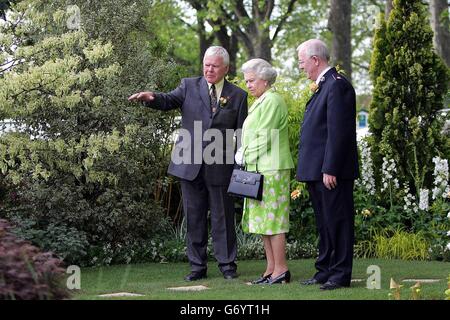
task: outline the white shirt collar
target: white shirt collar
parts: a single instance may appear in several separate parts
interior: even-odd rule
[[[329,71],[329,70],[333,67],[329,66],[328,67],[324,69],[318,77],[315,82],[316,82],[316,83],[318,86],[320,82],[322,77],[326,74],[325,73]]]

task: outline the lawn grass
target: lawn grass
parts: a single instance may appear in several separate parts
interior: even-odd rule
[[[358,282],[353,282],[351,287],[332,291],[321,291],[318,286],[301,286],[298,281],[311,277],[314,272],[314,260],[310,259],[289,261],[289,267],[293,277],[291,283],[282,285],[265,286],[257,285],[249,285],[245,283],[258,277],[265,267],[264,261],[238,261],[238,268],[239,278],[232,280],[224,280],[215,263],[209,261],[208,278],[203,280],[190,283],[183,280],[184,276],[189,273],[189,263],[170,263],[160,264],[156,263],[87,268],[81,269],[81,289],[74,292],[72,298],[76,300],[110,299],[177,300],[319,300],[323,299],[338,300],[389,300],[389,285],[391,277],[398,283],[403,284],[402,293],[402,299],[411,299],[411,287],[414,283],[401,281],[405,279],[439,279],[438,283],[422,283],[421,299],[441,300],[445,298],[444,292],[447,287],[447,278],[450,272],[450,263],[434,261],[412,261],[369,259],[358,259],[354,261],[353,279],[363,279]],[[378,265],[381,270],[381,290],[370,290],[366,288],[366,282],[369,275],[365,273],[369,265]],[[200,291],[179,292],[168,290],[168,287],[190,286],[192,285],[204,285],[211,289]],[[101,298],[99,294],[126,292],[143,294],[143,297]]]

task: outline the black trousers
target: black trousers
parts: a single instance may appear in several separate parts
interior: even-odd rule
[[[343,286],[349,286],[351,281],[353,257],[354,233],[354,209],[353,192],[354,180],[338,180],[336,188],[329,190],[325,187],[322,181],[313,181],[307,183],[315,214],[317,228],[319,235],[319,255],[315,264],[317,271],[314,278],[321,282],[325,282],[329,280],[333,281]]]
[[[184,212],[187,225],[187,254],[191,267],[191,271],[205,271],[207,268],[208,216],[208,210],[210,210],[211,230],[214,254],[219,266],[220,271],[235,270],[237,267],[235,263],[237,253],[237,249],[235,227],[235,218],[234,201],[227,193],[228,186],[220,186],[212,185],[213,181],[206,181],[204,167],[203,165],[198,175],[193,181],[181,180],[182,195]]]

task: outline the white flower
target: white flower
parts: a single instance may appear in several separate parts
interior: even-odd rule
[[[435,167],[433,175],[434,177],[434,186],[433,191],[432,198],[435,199],[441,196],[446,197],[449,189],[448,181],[449,179],[449,174],[448,159],[442,159],[438,157],[434,157],[433,162],[435,163]]]
[[[448,231],[447,232],[447,236],[449,236],[450,238],[450,230]]]
[[[446,251],[450,251],[450,242],[449,242],[446,247],[445,250]]]
[[[448,212],[447,217],[448,218],[450,219],[450,212]]]
[[[362,186],[369,194],[375,194],[375,183],[373,175],[373,167],[371,155],[369,146],[366,140],[363,139],[359,141],[359,145],[361,152],[361,159],[362,165],[361,176],[358,180],[358,184]]]
[[[427,211],[428,210],[429,202],[428,203],[429,195],[429,190],[427,189],[421,189],[420,192],[419,209]]]
[[[405,211],[412,211],[416,213],[417,213],[419,208],[418,207],[416,203],[416,199],[415,196],[412,195],[408,192],[410,192],[409,188],[407,184],[405,184],[404,187],[404,192],[405,194],[404,199],[405,203],[404,207],[403,207]]]
[[[388,160],[385,156],[383,159],[382,170],[382,186],[381,190],[382,192],[388,189],[389,184],[390,185],[396,188],[399,188],[399,184],[398,179],[394,178],[393,180],[393,177],[397,176],[397,171],[395,162],[392,158]]]

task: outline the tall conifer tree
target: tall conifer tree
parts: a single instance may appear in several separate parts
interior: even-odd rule
[[[443,124],[438,111],[443,108],[443,98],[447,90],[449,77],[448,70],[433,48],[433,35],[428,18],[426,6],[419,0],[394,0],[393,7],[387,23],[382,20],[374,40],[374,50],[371,67],[371,74],[374,84],[373,100],[371,106],[369,123],[372,134],[371,145],[376,175],[376,180],[379,186],[382,180],[382,168],[383,158],[395,160],[399,185],[408,187],[413,195],[417,196],[421,188],[430,188],[432,184],[433,163],[431,158],[438,156],[444,158],[448,157],[448,150],[445,150],[445,138],[441,133]]]

